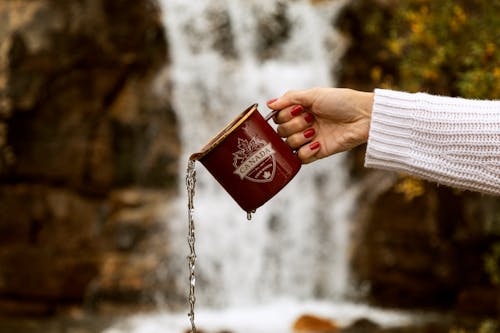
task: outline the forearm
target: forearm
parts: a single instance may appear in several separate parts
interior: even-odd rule
[[[373,107],[366,157],[364,166],[406,172],[429,180],[459,188],[499,195],[500,191],[500,101],[484,101],[435,96],[421,93],[413,94],[384,90],[376,90]]]

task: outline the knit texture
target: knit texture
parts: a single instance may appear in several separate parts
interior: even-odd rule
[[[422,178],[458,188],[471,190],[491,194],[500,195],[500,101],[476,100],[429,95],[425,93],[408,93],[382,89],[376,89],[372,114],[372,118],[364,166],[405,172]]]

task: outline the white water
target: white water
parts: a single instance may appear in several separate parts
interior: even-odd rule
[[[203,309],[198,311],[197,320],[198,328],[204,332],[214,333],[223,331],[235,333],[292,333],[293,322],[302,314],[314,314],[323,318],[327,318],[342,328],[353,323],[356,319],[365,318],[385,327],[410,325],[415,322],[408,313],[375,309],[367,306],[343,303],[308,301],[279,300],[270,304],[250,307],[233,307],[221,310],[213,310]],[[184,333],[189,326],[185,315],[181,314],[158,313],[153,315],[149,314],[140,315],[106,330],[104,333],[122,333],[126,332],[141,333]],[[433,319],[432,315],[420,316],[420,324]]]
[[[348,212],[351,206],[351,197],[347,194],[346,174],[343,155],[303,168],[296,179],[273,199],[257,211],[251,223],[246,222],[246,215],[232,200],[202,166],[198,165],[198,183],[195,204],[196,209],[199,288],[199,303],[205,305],[242,305],[271,300],[275,297],[284,295],[304,299],[323,297],[338,299],[347,288],[347,272]],[[260,0],[234,0],[206,1],[164,0],[165,20],[173,63],[168,73],[173,89],[173,103],[180,120],[185,162],[190,154],[197,151],[229,121],[253,102],[259,102],[261,113],[268,113],[265,101],[290,89],[333,85],[329,71],[343,52],[343,41],[332,28],[332,21],[342,2],[334,1],[321,6],[313,6],[307,1],[289,2],[286,15],[292,26],[289,37],[274,57],[262,62],[255,50],[259,36],[256,29],[259,21],[277,11],[278,1]],[[211,18],[229,15],[236,58],[226,58],[212,46],[218,35]],[[184,236],[186,223],[183,214],[174,231]],[[183,237],[179,236],[179,248],[185,247]]]
[[[274,198],[256,212],[252,221],[247,223],[246,215],[201,165],[197,165],[198,174],[195,207],[197,263],[196,320],[202,330],[228,329],[236,333],[289,332],[291,323],[299,314],[310,311],[346,322],[357,317],[369,317],[386,325],[402,323],[407,317],[370,309],[364,306],[345,303],[345,296],[349,289],[348,259],[349,233],[349,216],[353,203],[355,191],[349,188],[343,154],[303,167],[292,182]],[[174,107],[179,118],[183,148],[182,161],[187,161],[189,155],[197,151],[230,120],[254,102],[259,102],[261,114],[268,113],[264,102],[291,89],[336,85],[331,74],[344,50],[345,43],[331,25],[344,1],[324,1],[318,6],[304,0],[281,2],[277,0],[162,0],[172,64],[159,79],[159,90],[171,87]],[[179,198],[179,215],[168,223],[173,237],[167,241],[177,254],[166,270],[176,273],[177,286],[187,293],[188,287],[185,197]],[[189,326],[186,314],[163,314],[140,316],[107,331],[107,333],[126,332],[181,332]],[[271,57],[262,60],[256,52],[259,41],[258,24],[267,17],[267,24],[282,24],[277,20],[269,19],[280,9],[280,4],[286,7],[285,16],[292,26],[288,37],[276,47]],[[222,36],[214,26],[220,26],[222,18],[229,22],[234,56],[226,56],[212,46]],[[180,178],[184,176],[185,163],[181,163]],[[182,179],[180,193],[185,193]]]

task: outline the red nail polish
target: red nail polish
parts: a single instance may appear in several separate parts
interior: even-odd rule
[[[297,105],[293,107],[290,112],[293,117],[297,116],[302,113],[303,109],[304,108],[300,105]]]
[[[307,123],[311,123],[312,122],[314,118],[312,114],[308,113],[305,113],[304,118],[305,119]]]
[[[312,128],[310,128],[306,130],[303,133],[303,134],[305,138],[309,138],[315,135],[315,130]]]
[[[271,104],[278,100],[277,98],[272,98],[274,99],[271,99],[267,101],[267,105]]]
[[[315,150],[319,148],[320,147],[320,143],[318,142],[314,142],[310,144],[309,147],[310,150]]]

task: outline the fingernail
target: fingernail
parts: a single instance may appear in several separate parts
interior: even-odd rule
[[[297,116],[302,113],[303,109],[304,108],[300,105],[297,105],[293,107],[290,112],[293,117]]]
[[[267,105],[273,104],[273,103],[279,99],[276,98],[272,98],[274,99],[271,99],[267,101]]]
[[[319,148],[320,147],[320,143],[318,142],[314,142],[310,144],[309,147],[310,150],[315,150]]]
[[[311,128],[307,129],[307,130],[303,132],[303,134],[305,138],[309,138],[315,135],[315,130],[312,128]]]
[[[305,119],[307,123],[311,123],[312,122],[314,118],[312,114],[308,113],[305,113],[304,118]]]

